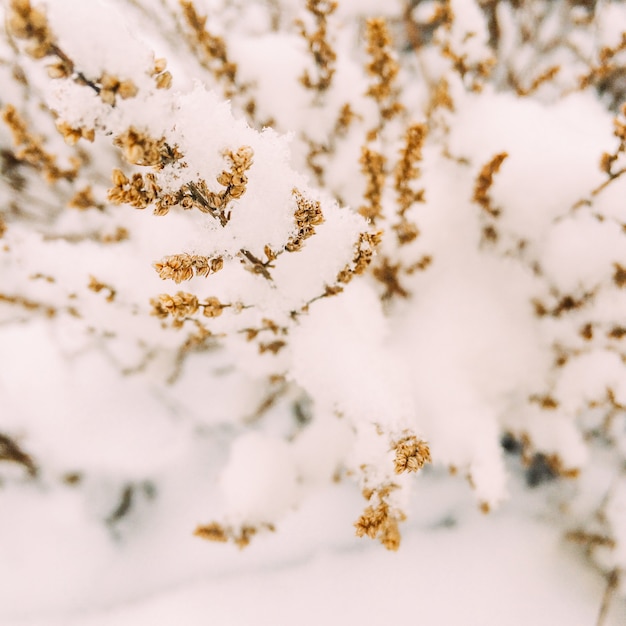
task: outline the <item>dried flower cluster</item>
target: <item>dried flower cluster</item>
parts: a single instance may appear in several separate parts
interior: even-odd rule
[[[45,15],[41,10],[33,8],[29,0],[12,0],[10,6],[10,11],[8,17],[7,26],[12,35],[18,38],[29,41],[26,51],[29,55],[36,59],[40,59],[54,53],[55,49],[54,39],[49,29],[47,19]]]
[[[96,293],[104,291],[108,292],[106,296],[106,302],[112,302],[115,300],[116,292],[115,288],[105,283],[100,281],[93,276],[90,277],[88,288]]]
[[[165,142],[164,138],[155,139],[135,128],[131,127],[127,131],[115,138],[114,144],[120,148],[125,159],[128,163],[136,165],[159,167],[170,161],[181,157],[176,150],[169,147]]]
[[[395,454],[395,472],[398,474],[404,472],[416,472],[424,467],[425,464],[431,462],[430,450],[428,446],[425,442],[420,440],[414,435],[409,435],[396,442],[394,446]]]
[[[498,217],[500,214],[500,209],[494,206],[491,198],[489,194],[489,190],[493,184],[495,174],[499,171],[502,164],[509,155],[506,153],[501,153],[496,155],[487,163],[482,168],[478,176],[475,184],[473,200],[477,203],[492,217]]]
[[[320,202],[306,198],[298,189],[294,188],[293,193],[296,203],[296,209],[294,216],[296,223],[297,231],[296,235],[287,242],[285,249],[289,252],[295,252],[300,250],[306,240],[315,234],[315,227],[323,223],[324,219]]]
[[[298,21],[301,35],[307,42],[310,51],[313,56],[316,66],[317,76],[314,80],[307,69],[299,79],[306,88],[322,92],[330,87],[335,71],[336,54],[328,40],[328,17],[336,11],[338,4],[332,0],[307,0],[306,8],[314,18],[316,23],[316,30],[312,33],[307,32],[306,26],[302,20]]]
[[[153,307],[152,314],[163,319],[169,316],[173,317],[176,324],[192,316],[202,307],[204,317],[214,318],[221,315],[224,308],[231,305],[222,304],[217,297],[209,297],[201,301],[194,294],[179,291],[174,295],[162,294],[150,301]]]
[[[97,81],[100,85],[100,91],[99,96],[104,103],[113,106],[115,105],[117,96],[123,99],[131,98],[137,95],[138,89],[131,79],[121,80],[115,76],[105,73]]]
[[[365,195],[368,205],[360,207],[359,212],[365,217],[375,223],[375,219],[383,217],[382,197],[385,180],[385,157],[381,154],[365,146],[363,146],[360,162],[363,174],[366,176],[367,184]]]
[[[368,73],[374,80],[367,91],[367,95],[373,98],[378,104],[381,117],[381,126],[383,121],[393,118],[403,110],[403,106],[397,99],[397,89],[395,82],[400,68],[393,52],[391,37],[385,20],[381,18],[372,18],[367,21],[366,28],[367,51],[371,59],[367,66]]]
[[[626,50],[626,32],[622,32],[620,41],[615,46],[602,46],[598,53],[598,64],[592,65],[587,73],[580,77],[580,88],[585,89],[594,83],[599,85],[608,83],[622,72],[623,68],[622,63],[616,59],[620,54]]]
[[[254,526],[244,525],[239,528],[225,527],[216,522],[205,525],[201,525],[196,528],[194,534],[199,537],[206,540],[223,543],[231,541],[240,548],[244,548],[249,544],[252,537],[262,530],[274,531],[274,526],[271,524],[262,524],[258,527]]]
[[[464,53],[456,53],[448,41],[444,41],[441,48],[443,56],[452,62],[453,69],[457,71],[462,80],[469,79],[469,90],[476,92],[480,92],[483,88],[484,83],[489,77],[495,63],[495,60],[491,58],[484,60],[483,59],[473,62],[468,62],[468,56]],[[542,79],[537,85],[537,87],[544,81]]]
[[[13,105],[6,105],[2,110],[2,119],[11,132],[14,145],[19,148],[15,153],[15,159],[19,162],[24,162],[42,173],[47,182],[52,183],[62,179],[72,182],[76,177],[81,164],[78,159],[74,160],[70,169],[62,169],[57,164],[57,157],[45,150],[41,138],[29,132],[26,123],[17,111]]]
[[[397,196],[397,214],[400,219],[393,227],[396,232],[399,244],[403,245],[411,242],[419,235],[418,227],[406,217],[407,211],[417,202],[424,202],[424,189],[413,190],[412,183],[421,175],[417,164],[422,158],[422,150],[427,130],[426,126],[422,124],[413,124],[407,128],[404,146],[394,172],[394,185]]]
[[[75,128],[71,126],[66,122],[61,121],[57,121],[56,128],[63,137],[68,145],[73,146],[82,138],[88,141],[93,142],[95,138],[95,130],[82,127]]]
[[[223,258],[219,256],[212,258],[199,255],[192,255],[184,253],[166,257],[158,262],[154,263],[154,267],[162,280],[173,280],[177,283],[189,280],[195,276],[206,277],[211,273],[215,273],[219,271],[223,268],[224,262]]]
[[[360,233],[359,240],[355,246],[354,256],[352,261],[352,265],[341,270],[337,277],[338,282],[343,283],[348,283],[354,275],[359,275],[364,273],[372,261],[376,247],[379,245],[382,239],[382,232],[374,233]]]
[[[186,24],[190,31],[189,41],[201,60],[204,66],[219,82],[223,83],[225,96],[230,97],[240,89],[237,84],[237,64],[229,59],[225,40],[221,37],[210,33],[206,28],[207,17],[199,14],[192,2],[181,0],[180,4]]]
[[[130,180],[120,169],[114,169],[112,173],[112,178],[113,186],[108,191],[108,200],[116,204],[127,204],[139,209],[143,209],[156,202],[160,195],[160,188],[153,173],[148,173],[144,176],[139,173],[133,174]]]
[[[400,511],[394,510],[386,500],[391,492],[398,486],[390,483],[379,490],[364,492],[365,498],[374,504],[368,506],[355,524],[357,537],[367,536],[372,539],[378,539],[386,549],[394,551],[400,547],[401,536],[399,530],[399,522],[405,520],[405,515]]]
[[[242,146],[235,152],[227,151],[225,156],[232,162],[231,169],[222,171],[217,177],[217,182],[225,188],[222,192],[216,192],[210,191],[206,182],[201,180],[197,183],[188,183],[185,191],[177,200],[184,209],[194,207],[205,213],[209,214],[219,221],[222,226],[226,225],[230,219],[231,213],[230,202],[239,198],[246,192],[247,177],[246,173],[253,164],[253,150],[247,146]],[[159,208],[159,214],[166,212],[169,203],[162,203]]]
[[[0,302],[17,306],[28,312],[43,312],[46,317],[51,318],[57,314],[57,309],[53,306],[29,299],[22,296],[3,293],[0,293]]]

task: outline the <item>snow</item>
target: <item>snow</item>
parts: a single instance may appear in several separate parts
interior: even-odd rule
[[[343,1],[328,18],[328,41],[338,55],[324,70],[336,70],[327,89],[307,89],[299,78],[317,62],[293,20],[303,16],[311,33],[316,23],[302,3],[205,1],[194,5],[211,34],[221,36],[238,73],[235,83],[208,69],[177,2],[44,0],[41,4],[56,42],[43,61],[29,58],[32,45],[10,18],[15,4],[0,8],[11,35],[0,37],[2,179],[0,183],[0,572],[1,626],[63,626],[152,623],[285,624],[420,622],[427,624],[596,624],[604,600],[609,608],[603,626],[626,624],[626,434],[624,177],[608,180],[600,156],[616,149],[615,84],[578,88],[602,46],[617,44],[622,6],[606,1],[586,24],[573,22],[566,0],[496,7],[502,36],[492,43],[483,2],[453,0],[451,23],[425,25],[440,5],[422,2],[409,16],[400,2]],[[368,90],[377,79],[366,70],[365,19],[384,14],[395,42],[377,51],[400,65],[388,86],[399,113],[389,116]],[[427,130],[408,187],[425,195],[402,211],[394,175],[408,138],[407,129],[418,122]],[[180,206],[138,209],[109,201],[114,169],[133,177],[135,193],[173,194]],[[375,515],[377,504],[402,535],[398,553],[355,535],[355,521]],[[202,541],[193,530],[210,523],[232,534],[254,530],[249,547]],[[158,153],[154,166],[143,165],[115,145],[130,129]],[[401,442],[417,441],[433,459],[414,476],[398,463]],[[133,82],[138,94],[102,99],[102,73]],[[95,141],[66,145],[54,128],[59,122],[96,131]],[[158,263],[182,264],[195,255],[195,276],[161,281]],[[172,90],[156,83],[153,47],[171,57]],[[51,79],[45,69],[62,51],[76,62],[72,76]],[[563,72],[527,97],[521,92],[552,63],[563,65]],[[362,149],[379,151],[387,169],[363,171]],[[51,162],[68,166],[74,157],[81,162],[79,175],[50,176]],[[367,220],[358,210],[380,193],[382,213]],[[159,307],[170,295],[190,309],[174,317]],[[73,197],[91,191],[98,206],[76,208]],[[406,243],[396,235],[405,222],[421,233]],[[507,153],[500,170],[484,173],[496,155]],[[490,77],[475,69],[493,57],[496,67]],[[199,269],[203,258],[217,260],[206,277]],[[234,155],[240,149],[253,156],[244,168]],[[10,118],[8,104],[18,111],[27,131]]]
[[[337,532],[342,523],[349,522],[356,499],[340,486],[311,501],[299,514],[289,516],[281,529],[282,540],[271,534],[243,552],[228,546],[204,545],[194,571],[174,582],[135,594],[122,594],[123,587],[134,586],[130,576],[149,577],[153,568],[177,569],[176,558],[167,562],[167,543],[153,543],[151,549],[102,562],[97,578],[83,579],[82,585],[73,575],[66,558],[59,577],[59,570],[39,571],[39,579],[50,593],[30,600],[31,618],[20,618],[5,611],[4,626],[109,625],[122,626],[139,623],[170,624],[174,618],[190,625],[212,622],[240,625],[252,623],[286,625],[296,620],[305,625],[348,620],[373,626],[384,621],[402,621],[416,616],[433,626],[455,623],[490,626],[530,622],[542,626],[561,622],[578,626],[594,625],[603,592],[601,579],[588,570],[569,545],[561,543],[557,530],[539,519],[520,519],[512,509],[487,518],[476,512],[456,520],[452,501],[459,490],[442,489],[440,480],[433,480],[428,507],[407,531],[401,552],[387,553]],[[120,599],[70,613],[60,612],[61,600],[79,605],[99,588],[101,597],[114,586]],[[97,537],[87,536],[92,564],[102,558]],[[616,603],[606,624],[617,626],[624,623],[621,604]],[[47,617],[35,614],[36,609],[56,602],[58,610],[47,610]],[[10,597],[15,603],[17,590],[13,577]],[[320,513],[332,507],[332,519]],[[25,534],[23,541],[33,541]]]

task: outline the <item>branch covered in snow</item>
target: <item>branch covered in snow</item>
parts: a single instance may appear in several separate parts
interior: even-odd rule
[[[345,478],[356,482],[366,501],[354,517],[356,532],[397,550],[415,477],[444,472],[464,476],[485,513],[507,501],[511,479],[524,475],[530,486],[553,479],[576,482],[582,495],[574,499],[568,536],[594,545],[594,562],[608,575],[626,569],[624,482],[626,398],[626,223],[622,207],[626,146],[622,71],[626,47],[615,25],[626,17],[623,5],[532,0],[516,3],[445,0],[383,3],[366,2],[278,0],[266,3],[117,0],[98,2],[6,0],[2,9],[7,31],[0,44],[1,113],[0,350],[12,355],[11,367],[0,374],[0,398],[6,410],[0,426],[0,460],[58,488],[54,476],[85,476],[85,489],[111,481],[124,496],[107,523],[132,515],[133,495],[145,481],[168,481],[202,438],[227,441],[215,488],[198,469],[206,500],[194,514],[198,537],[245,546],[256,533],[280,529],[281,520],[322,488]],[[25,383],[35,380],[37,397],[24,397]],[[65,437],[52,424],[63,417]]]

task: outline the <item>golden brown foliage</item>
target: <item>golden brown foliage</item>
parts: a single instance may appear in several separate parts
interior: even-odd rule
[[[197,183],[189,182],[175,201],[180,201],[184,209],[194,207],[203,212],[209,214],[220,222],[223,227],[227,224],[231,216],[230,202],[241,197],[245,193],[248,179],[246,173],[252,165],[254,152],[250,146],[242,146],[234,152],[228,151],[224,154],[231,162],[231,169],[222,171],[217,177],[217,182],[225,188],[220,192],[214,192],[209,189],[205,181],[201,180]],[[167,204],[160,209],[166,212]]]
[[[199,255],[190,255],[185,253],[164,257],[161,261],[154,263],[154,267],[162,280],[172,279],[177,283],[191,279],[194,275],[205,277],[211,273],[215,273],[222,269],[223,265],[223,258],[219,256],[211,258]]]
[[[161,294],[156,298],[149,300],[153,307],[152,314],[160,318],[165,318],[171,315],[175,320],[180,320],[192,315],[198,310],[199,306],[198,298],[194,295],[186,292],[178,291],[175,295]]]
[[[370,57],[370,61],[366,68],[368,73],[374,80],[365,94],[377,102],[381,117],[381,122],[393,118],[403,110],[403,106],[398,100],[398,91],[394,83],[400,68],[393,52],[392,40],[386,23],[383,18],[371,18],[366,21],[366,30],[367,52]]]
[[[100,209],[104,208],[94,199],[93,192],[91,185],[88,185],[82,189],[78,190],[70,200],[67,207],[83,210],[94,207]]]
[[[393,228],[396,232],[398,243],[402,245],[409,243],[418,237],[419,231],[416,224],[408,220],[405,214],[415,202],[424,202],[425,189],[414,190],[410,184],[420,176],[420,171],[416,164],[422,159],[422,150],[427,130],[426,124],[413,124],[407,128],[405,136],[405,144],[402,150],[394,172],[394,184],[397,200],[397,214],[400,218],[398,222],[393,224]]]
[[[300,79],[301,83],[306,87],[321,92],[326,90],[331,84],[335,70],[334,63],[336,59],[336,54],[328,40],[327,19],[337,8],[337,2],[330,0],[307,0],[306,8],[314,17],[317,28],[314,33],[308,33],[302,20],[297,22],[302,36],[307,42],[310,51],[313,56],[317,69],[317,78],[313,80],[307,69]]]
[[[94,276],[90,276],[90,281],[88,285],[88,288],[96,293],[99,293],[104,290],[108,292],[106,297],[106,301],[110,302],[114,301],[116,294],[116,290],[111,286],[98,280]]]
[[[369,505],[355,523],[356,533],[358,537],[366,536],[372,539],[377,539],[389,550],[395,551],[400,547],[401,536],[399,530],[399,522],[405,520],[405,515],[400,511],[393,510],[387,501],[389,494],[398,486],[392,483],[377,490],[365,491],[364,496],[374,504]]]
[[[502,164],[509,155],[505,152],[496,155],[486,164],[482,168],[476,180],[474,190],[473,201],[477,203],[492,217],[498,217],[500,213],[500,209],[493,206],[492,200],[489,191],[492,185],[495,174],[499,171]]]
[[[190,30],[189,41],[194,51],[202,64],[216,79],[224,84],[224,92],[226,97],[230,97],[239,90],[237,83],[237,64],[229,60],[226,43],[222,37],[211,34],[206,28],[207,17],[199,14],[191,1],[181,0],[180,4],[187,25]]]
[[[591,85],[596,85],[608,80],[620,72],[623,68],[623,63],[616,61],[615,57],[626,49],[626,32],[622,32],[620,41],[614,46],[603,46],[599,51],[597,64],[591,66],[588,73],[580,77],[579,82],[581,89],[585,89]]]
[[[43,312],[47,317],[52,318],[57,314],[57,309],[53,306],[32,300],[19,295],[12,295],[0,293],[0,303],[2,302],[20,307],[28,311],[34,311]]]
[[[57,166],[57,157],[44,149],[41,137],[29,132],[25,122],[13,105],[6,105],[2,110],[2,120],[7,124],[12,135],[14,145],[19,148],[14,155],[17,161],[27,164],[43,174],[47,182],[52,183],[62,179],[72,182],[76,177],[81,164],[78,159],[69,159],[73,166],[69,169],[62,169]]]
[[[426,442],[420,440],[414,435],[408,435],[395,443],[395,455],[394,468],[396,473],[409,472],[416,472],[424,467],[424,465],[431,462],[430,450]]]
[[[71,127],[68,123],[61,121],[56,121],[56,128],[63,137],[66,143],[71,146],[75,145],[81,138],[83,138],[90,142],[93,142],[95,138],[95,130],[84,127]]]
[[[534,78],[528,87],[523,87],[518,84],[514,84],[517,96],[526,97],[533,94],[544,84],[554,79],[559,73],[561,69],[560,65],[555,65],[548,68]]]
[[[382,239],[382,231],[374,233],[363,232],[359,234],[359,239],[355,246],[355,250],[351,266],[348,266],[341,270],[337,277],[337,281],[344,284],[350,282],[353,276],[363,274],[372,261],[376,247],[379,245]]]
[[[0,461],[12,462],[23,466],[31,477],[36,477],[38,473],[38,469],[31,456],[24,451],[15,440],[4,434],[0,433]]]
[[[114,144],[122,149],[122,154],[127,162],[136,165],[161,167],[166,164],[181,158],[181,155],[176,148],[172,148],[167,145],[164,138],[156,139],[152,138],[148,134],[132,127],[114,139]]]
[[[137,95],[138,89],[131,79],[121,80],[115,76],[104,72],[97,81],[100,85],[100,91],[99,96],[104,103],[114,106],[116,102],[116,97],[118,96],[123,99],[131,98]]]
[[[401,285],[399,275],[401,270],[403,269],[400,263],[393,264],[388,256],[384,256],[378,264],[374,266],[372,272],[374,277],[385,286],[385,291],[382,295],[382,300],[388,300],[395,295],[406,298],[411,294]]]
[[[47,19],[44,13],[38,9],[33,8],[29,0],[11,0],[7,20],[7,27],[10,33],[17,38],[27,40],[29,44],[25,51],[33,58],[40,59],[54,53],[54,38],[49,28]]]
[[[324,219],[320,202],[305,197],[298,189],[294,188],[292,192],[296,202],[296,210],[294,214],[297,229],[297,233],[289,239],[285,247],[288,252],[294,252],[301,249],[305,240],[309,238],[315,234],[315,227],[323,223]]]
[[[178,322],[195,314],[199,309],[203,309],[203,316],[212,318],[222,315],[223,309],[232,305],[221,303],[218,298],[212,296],[205,299],[201,302],[194,294],[178,291],[175,295],[161,294],[156,298],[151,299],[150,302],[153,308],[151,314],[163,319],[170,316]]]
[[[201,525],[196,528],[194,535],[206,540],[223,543],[232,541],[241,549],[245,548],[250,542],[253,536],[257,534],[260,530],[268,530],[272,532],[276,529],[272,524],[261,524],[257,526],[243,525],[239,528],[235,528],[230,526],[226,527],[216,522],[213,522],[206,525]]]
[[[361,170],[365,177],[367,184],[364,196],[369,204],[359,208],[359,213],[374,223],[376,219],[383,217],[382,199],[382,195],[385,182],[385,157],[381,154],[365,146],[363,146],[360,160]]]
[[[161,190],[158,184],[154,173],[147,173],[145,176],[139,173],[134,173],[129,180],[120,169],[114,169],[112,175],[113,187],[108,190],[108,199],[115,204],[127,204],[138,209],[144,209],[156,201],[160,198]],[[158,206],[155,210],[155,214],[164,214],[158,212]]]

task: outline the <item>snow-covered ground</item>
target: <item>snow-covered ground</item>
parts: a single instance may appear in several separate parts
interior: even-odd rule
[[[195,538],[147,530],[145,541],[135,537],[133,545],[124,545],[125,538],[111,539],[108,547],[71,532],[71,521],[65,520],[65,536],[60,534],[63,503],[40,508],[38,520],[25,520],[26,507],[21,507],[22,515],[2,524],[2,559],[0,563],[0,624],[6,626],[155,626],[220,624],[224,626],[352,624],[375,626],[391,623],[478,626],[595,626],[606,589],[605,580],[591,570],[576,547],[564,540],[558,519],[552,518],[544,502],[557,496],[558,488],[549,484],[524,497],[525,514],[517,503],[485,517],[463,496],[464,486],[431,474],[420,481],[420,495],[403,532],[403,547],[397,552],[387,552],[381,546],[353,538],[349,527],[360,506],[358,495],[347,485],[332,486],[283,521],[279,533],[263,535],[242,552],[233,546],[198,542]],[[604,626],[626,625],[626,603],[613,599]],[[7,559],[7,545],[22,556],[23,564]]]

